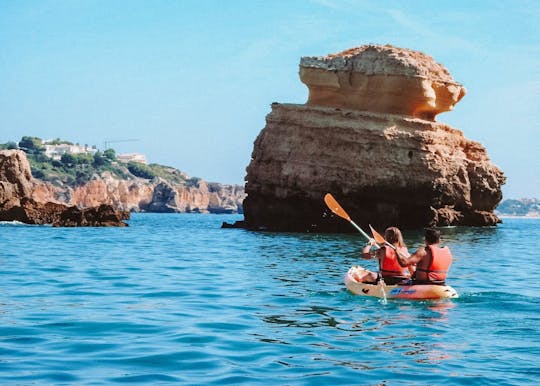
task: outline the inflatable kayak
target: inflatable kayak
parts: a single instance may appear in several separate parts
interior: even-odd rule
[[[345,284],[349,291],[356,295],[371,296],[390,299],[396,298],[407,299],[430,299],[457,298],[458,294],[451,286],[445,285],[385,285],[381,283],[373,284],[358,281],[365,273],[365,269],[359,266],[352,266],[344,277]]]

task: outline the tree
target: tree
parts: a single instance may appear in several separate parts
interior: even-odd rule
[[[134,175],[141,178],[150,179],[156,177],[156,173],[147,165],[135,162],[129,162],[127,166],[128,170]]]
[[[187,187],[194,187],[199,188],[199,184],[201,180],[200,178],[196,177],[192,177],[188,179],[185,184],[186,184]]]
[[[92,164],[94,160],[93,156],[87,153],[83,153],[81,154],[77,154],[73,155],[75,160],[76,164],[80,165],[87,164]]]
[[[36,137],[27,136],[23,136],[19,142],[19,147],[28,150],[29,152],[33,152],[38,150],[42,148],[42,141],[40,138]]]
[[[103,153],[99,151],[95,152],[93,158],[93,163],[94,167],[98,168],[101,166],[103,166],[110,163],[110,161],[109,159],[105,157]]]
[[[76,160],[73,154],[68,153],[64,153],[61,157],[61,161],[64,165],[68,166],[72,166],[76,164]]]
[[[53,145],[58,145],[62,144],[73,145],[73,143],[65,140],[61,140],[60,138],[56,138],[53,140],[48,142],[48,144]]]
[[[111,161],[116,159],[116,154],[114,149],[109,148],[103,152],[103,155]]]

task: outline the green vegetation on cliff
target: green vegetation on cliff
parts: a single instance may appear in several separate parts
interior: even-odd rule
[[[119,162],[114,149],[107,149],[103,152],[84,146],[85,152],[76,154],[68,152],[63,153],[59,159],[53,159],[46,154],[46,145],[64,145],[73,146],[71,142],[58,139],[44,143],[42,139],[35,137],[23,136],[18,143],[11,141],[0,145],[0,150],[7,149],[20,149],[26,152],[30,165],[33,177],[59,186],[64,185],[74,186],[84,184],[94,177],[105,172],[109,172],[121,179],[133,179],[137,177],[145,179],[161,178],[172,183],[191,185],[194,179],[198,181],[196,177],[189,179],[185,174],[174,168],[156,164],[145,164],[134,162],[130,162],[126,164]]]
[[[170,182],[179,183],[186,183],[186,176],[178,170],[174,168],[156,164],[148,164],[150,165],[134,162],[130,162],[127,164],[127,168],[132,175],[142,178],[148,179],[152,179],[158,177]]]

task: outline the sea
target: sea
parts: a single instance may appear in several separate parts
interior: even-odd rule
[[[167,384],[196,385],[540,385],[540,219],[505,219],[498,227],[441,227],[443,241],[455,255],[448,281],[461,297],[442,301],[387,300],[356,296],[347,291],[342,279],[350,266],[359,264],[376,270],[375,262],[359,259],[365,241],[359,233],[344,234],[276,233],[221,228],[221,223],[242,220],[242,215],[160,214],[133,214],[128,228],[58,228],[10,223],[0,223],[0,385],[62,385]],[[422,244],[422,230],[403,232],[410,250]]]

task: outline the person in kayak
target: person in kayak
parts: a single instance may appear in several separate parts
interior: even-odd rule
[[[372,238],[367,245],[363,249],[362,254],[362,258],[367,259],[377,258],[379,262],[379,273],[366,270],[366,275],[358,280],[363,282],[376,283],[382,277],[386,285],[404,284],[410,281],[412,272],[414,272],[414,267],[403,267],[398,263],[396,253],[393,249],[387,246],[382,246],[377,249],[377,245]],[[390,227],[385,230],[385,238],[387,242],[391,244],[405,256],[409,255],[406,245],[405,245],[401,231],[395,227]]]
[[[416,269],[412,279],[411,284],[430,284],[445,285],[447,274],[452,262],[452,255],[449,248],[440,246],[440,231],[428,227],[425,232],[425,246],[420,246],[412,255],[407,256],[398,250],[397,257],[399,264],[403,267],[408,267],[416,265]]]

